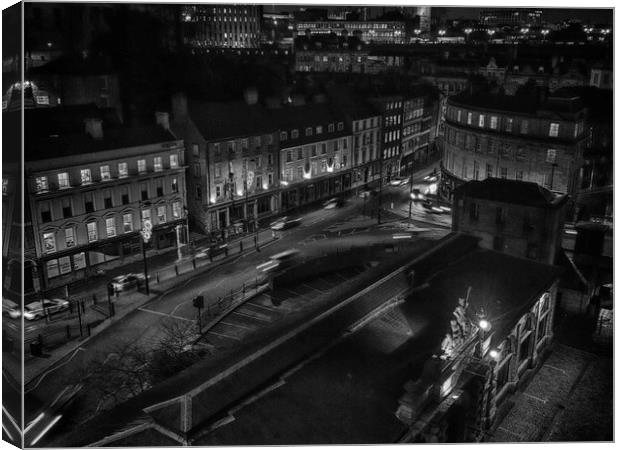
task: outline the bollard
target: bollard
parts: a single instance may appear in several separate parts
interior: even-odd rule
[[[240,253],[243,252],[243,242],[241,239],[239,243],[240,249]]]
[[[93,301],[93,304],[96,305],[97,305],[97,298],[96,293],[93,293],[92,297]]]
[[[83,313],[85,313],[85,303],[82,299],[82,301],[80,301],[81,308]]]
[[[175,275],[178,276],[179,274],[178,267],[175,263]]]
[[[195,257],[192,261],[193,268],[195,271],[196,267],[196,261]]]
[[[245,294],[245,283],[243,283],[242,286],[242,293]]]
[[[112,303],[110,303],[110,317],[114,316],[115,314],[115,305]]]
[[[73,314],[73,303],[71,300],[69,303],[69,310],[70,314]]]
[[[160,281],[159,276],[159,272],[157,272],[156,275],[156,282],[159,283]]]
[[[67,339],[69,340],[71,338],[71,334],[70,327],[69,325],[66,325],[66,331]]]
[[[91,328],[90,323],[87,323],[87,335],[90,336],[91,336]]]

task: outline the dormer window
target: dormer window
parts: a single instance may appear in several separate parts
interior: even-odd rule
[[[281,132],[280,135],[280,140],[282,141],[286,141],[288,138],[287,132]]]
[[[307,127],[305,132],[306,136],[312,136],[313,132],[313,131],[312,127]]]
[[[337,126],[337,130],[340,131],[342,131],[344,129],[344,125],[343,122],[338,122]]]
[[[291,132],[291,139],[297,139],[299,137],[299,133],[297,129],[293,129]]]
[[[332,123],[331,122],[328,126],[328,132],[333,132],[334,130],[334,124]]]
[[[316,129],[316,134],[322,134],[323,130],[322,126],[317,126]]]

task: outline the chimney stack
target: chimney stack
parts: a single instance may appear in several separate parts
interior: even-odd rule
[[[186,118],[188,114],[187,99],[186,95],[183,93],[178,93],[172,96],[172,110],[173,120],[176,122],[181,121]]]
[[[258,92],[256,88],[254,87],[249,87],[245,89],[243,93],[246,104],[250,105],[254,105],[258,103]]]
[[[84,120],[85,126],[85,132],[89,135],[94,139],[102,139],[103,135],[102,120],[98,118],[88,118]]]
[[[170,129],[169,113],[167,112],[155,112],[156,120],[157,125],[161,126],[164,130],[169,131]]]

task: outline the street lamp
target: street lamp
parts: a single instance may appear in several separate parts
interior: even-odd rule
[[[149,242],[152,236],[152,224],[150,219],[142,219],[142,229],[140,230],[141,240],[141,247],[143,258],[144,271],[145,281],[145,291],[147,296],[150,295],[149,284],[148,271],[146,253],[146,249],[145,245]]]
[[[487,30],[487,32],[490,38],[492,38],[492,37],[495,33],[496,31],[492,29],[488,29],[490,30]]]
[[[543,39],[544,41],[549,33],[549,30],[548,29],[545,29],[541,30],[541,33],[543,37]]]
[[[471,28],[466,28],[463,30],[466,35],[466,41],[467,39],[468,41],[470,33],[474,30]]]
[[[440,36],[444,36],[446,34],[446,30],[442,29],[440,29],[439,31],[438,29],[438,33]]]

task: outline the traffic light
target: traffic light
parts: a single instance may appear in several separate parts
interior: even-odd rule
[[[193,306],[197,308],[204,308],[204,296],[200,295],[193,299]]]

